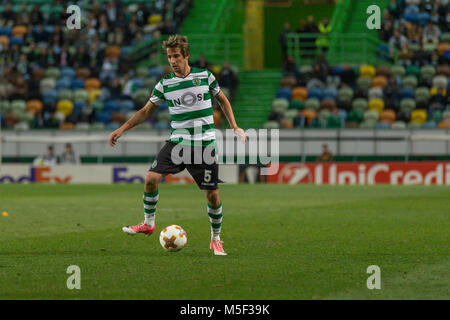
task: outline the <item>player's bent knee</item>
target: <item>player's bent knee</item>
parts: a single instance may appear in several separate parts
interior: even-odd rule
[[[206,196],[209,203],[214,206],[218,206],[220,204],[220,200],[219,191],[217,190],[207,190],[206,192]]]
[[[158,183],[159,184],[163,177],[163,175],[158,173],[152,172],[148,172],[146,176],[145,182],[146,188],[147,189],[151,192],[155,192],[158,187]]]

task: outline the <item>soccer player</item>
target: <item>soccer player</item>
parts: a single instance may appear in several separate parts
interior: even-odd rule
[[[123,227],[123,232],[133,235],[140,233],[151,235],[155,230],[155,218],[157,202],[159,198],[158,185],[167,174],[177,174],[186,168],[192,176],[200,189],[205,191],[207,202],[207,212],[209,217],[211,229],[211,236],[210,249],[214,251],[214,255],[226,255],[220,237],[222,222],[222,204],[218,189],[218,165],[215,150],[215,135],[213,118],[212,97],[216,98],[235,134],[245,143],[247,139],[243,130],[237,126],[230,103],[220,88],[214,76],[209,70],[191,67],[188,62],[189,56],[189,44],[186,36],[175,35],[170,37],[162,44],[173,72],[163,77],[156,85],[149,100],[145,106],[119,128],[109,135],[109,144],[114,147],[124,132],[138,125],[150,117],[164,99],[168,102],[171,119],[171,135],[169,139],[160,151],[148,172],[145,180],[143,201],[144,205],[144,221],[136,225]]]

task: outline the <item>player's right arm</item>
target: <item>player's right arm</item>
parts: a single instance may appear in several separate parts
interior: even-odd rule
[[[149,118],[158,107],[158,106],[149,100],[144,107],[137,112],[127,121],[119,128],[111,133],[109,137],[109,143],[112,147],[116,145],[117,141],[124,132],[135,127]]]

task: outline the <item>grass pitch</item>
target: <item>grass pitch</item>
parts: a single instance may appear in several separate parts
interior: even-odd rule
[[[141,235],[129,236],[121,231],[122,226],[143,221],[142,185],[0,185],[0,211],[9,213],[0,217],[0,299],[450,299],[450,254],[450,188],[434,186],[363,186],[265,185],[224,185],[220,187],[224,215],[222,237],[228,256],[214,256],[209,249],[210,229],[203,192],[193,185],[160,185],[160,198],[157,209],[157,226],[155,234],[149,237]],[[179,253],[164,252],[159,243],[159,232],[169,224],[180,224],[188,233],[188,246]],[[81,268],[81,290],[68,290],[66,268],[75,264]],[[369,275],[366,271],[371,264],[381,268],[381,290],[369,290],[365,284]]]

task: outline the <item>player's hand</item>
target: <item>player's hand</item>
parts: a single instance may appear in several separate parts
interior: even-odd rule
[[[123,132],[124,131],[119,128],[111,133],[109,137],[109,143],[111,147],[114,147],[116,145],[117,141],[123,133]]]
[[[243,129],[239,128],[235,128],[237,129],[233,129],[234,134],[235,134],[241,138],[242,142],[243,143],[245,144],[247,140],[247,137]]]

